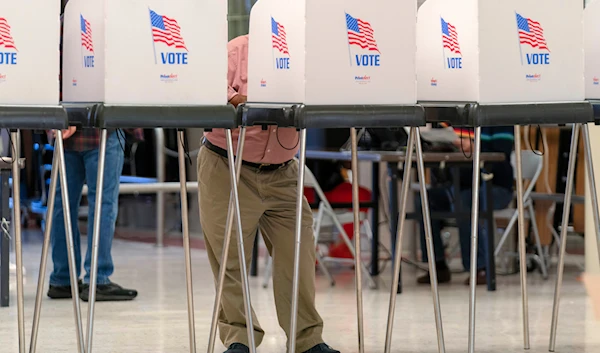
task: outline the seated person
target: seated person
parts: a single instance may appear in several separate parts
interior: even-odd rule
[[[503,162],[488,163],[485,167],[487,172],[493,174],[491,195],[494,210],[505,209],[513,199],[513,173],[510,161],[510,156],[513,150],[514,136],[512,127],[483,127],[481,135],[481,152],[500,152],[505,154],[506,158]],[[454,210],[454,199],[459,197],[463,210],[470,210],[472,205],[472,180],[473,168],[460,168],[460,190],[458,194],[452,185],[434,186],[428,190],[429,207],[431,212],[450,212]],[[438,279],[439,283],[448,283],[451,279],[451,273],[447,263],[441,233],[443,220],[432,220],[432,233]],[[479,233],[477,264],[477,285],[486,284],[487,246],[487,240],[492,241],[493,235],[488,240],[488,230],[480,224]],[[471,220],[459,220],[458,223],[462,261],[465,271],[470,271],[471,241]],[[455,129],[459,137],[454,144],[461,150],[467,153],[471,152],[473,144],[473,136],[471,132]],[[424,262],[428,261],[423,225],[421,223],[421,239],[422,257]],[[418,283],[425,284],[430,284],[430,276],[427,274],[417,279]],[[417,196],[416,203],[417,210],[421,210],[421,198]],[[480,211],[485,210],[484,198],[480,197]],[[485,196],[484,192],[480,191],[480,196]],[[469,285],[469,279],[464,283]]]

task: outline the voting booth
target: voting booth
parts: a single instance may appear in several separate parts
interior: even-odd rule
[[[597,100],[600,99],[600,24],[597,22],[600,15],[600,2],[596,0],[589,3],[584,10],[584,37],[585,59],[585,98]]]
[[[331,0],[326,2],[315,0],[260,0],[252,8],[250,22],[248,89],[248,101],[254,102],[303,103],[307,105],[376,104],[416,104],[415,52],[416,1],[376,0],[367,2],[355,0]]]
[[[67,115],[59,104],[59,77],[60,57],[59,53],[60,33],[60,5],[58,1],[31,0],[27,1],[1,1],[0,6],[0,129],[10,129],[11,157],[3,157],[5,162],[12,165],[12,201],[13,219],[21,220],[20,179],[22,163],[18,161],[20,154],[20,129],[49,130],[56,130],[56,148],[53,159],[48,205],[47,223],[51,225],[54,197],[56,190],[58,169],[60,165],[62,175],[66,175],[61,131],[68,127]],[[23,254],[22,247],[21,221],[13,222],[14,247],[16,268],[16,292],[19,353],[26,353],[25,328]],[[8,305],[4,298],[8,299],[8,273],[2,273],[1,277],[3,282],[0,286],[0,306]],[[43,249],[48,250],[50,239],[50,227],[46,227]],[[41,267],[38,286],[44,288],[45,265]],[[31,336],[36,336],[40,315],[34,315],[34,325]],[[61,188],[63,199],[68,199],[66,179]],[[69,267],[72,274],[71,281],[77,281],[75,265]],[[36,309],[43,296],[41,289],[36,295]],[[72,246],[72,234],[66,225],[67,240]],[[65,221],[70,223],[68,208],[64,205]],[[75,264],[74,252],[69,252],[69,263]],[[8,250],[8,241],[2,241],[2,250]],[[3,259],[8,258],[8,252],[1,254]]]
[[[194,315],[191,252],[187,208],[186,164],[184,143],[186,128],[225,129],[228,151],[232,156],[231,130],[239,125],[235,108],[227,103],[227,2],[219,0],[70,0],[65,8],[63,46],[63,101],[72,122],[81,118],[82,125],[100,130],[98,174],[104,175],[105,147],[109,130],[128,128],[172,128],[178,130],[178,154],[187,297],[187,307],[190,351],[196,351]],[[93,254],[91,264],[88,324],[86,348],[90,352],[92,344],[97,270],[97,256]],[[94,212],[93,243],[97,244],[99,240],[101,212],[101,202],[97,201]],[[234,167],[229,169],[235,210],[240,214]],[[104,179],[99,177],[96,185],[97,195],[102,195]]]
[[[496,1],[462,0],[428,0],[419,8],[417,30],[417,57],[418,99],[428,101],[455,101],[478,102],[482,104],[563,101],[580,101],[584,99],[582,7],[581,2],[556,0],[518,0]]]
[[[248,103],[242,107],[242,127],[257,125],[296,128],[300,133],[297,142],[299,153],[298,190],[302,191],[304,180],[306,133],[307,128],[350,128],[353,184],[358,188],[358,174],[357,127],[392,128],[410,127],[408,150],[412,151],[415,146],[418,169],[423,172],[422,153],[418,128],[425,125],[424,109],[417,104],[416,65],[416,1],[378,0],[367,1],[351,0],[260,0],[253,6],[250,17],[248,73]],[[362,272],[370,276],[359,255],[354,255],[357,303],[358,352],[364,351],[364,331],[362,297]],[[396,252],[395,272],[390,303],[386,341],[387,353],[391,344],[393,317],[399,277],[401,253]],[[302,192],[297,199],[294,269],[300,267],[301,219]],[[291,320],[289,332],[296,332],[297,319],[299,271],[294,271]],[[438,341],[438,347],[443,347],[443,338],[439,297],[436,284],[432,284]],[[353,249],[361,249],[359,223],[355,221],[355,235]],[[291,335],[288,341],[288,352],[295,353],[297,336]],[[410,178],[406,176],[402,194],[405,206]],[[405,173],[411,169],[412,153],[408,153],[405,163]],[[420,185],[422,194],[427,195],[424,173]],[[406,215],[399,217],[398,227],[400,236]],[[431,255],[430,268],[434,279],[436,268]],[[358,205],[358,189],[353,192],[353,204]],[[430,223],[428,209],[424,207],[424,221]],[[355,219],[359,219],[359,207],[353,207]],[[427,247],[433,252],[433,242],[428,242]]]
[[[57,105],[59,98],[59,53],[60,23],[58,15],[47,15],[60,13],[60,3],[56,1],[36,0],[27,1],[27,9],[35,8],[37,11],[25,11],[23,2],[16,1],[1,1],[0,6],[0,104],[45,105]]]
[[[108,104],[138,104],[169,105],[193,104],[198,105],[217,105],[226,103],[227,43],[227,3],[219,0],[182,0],[178,1],[158,0],[70,0],[66,6],[64,18],[63,79],[63,102],[104,102]]]

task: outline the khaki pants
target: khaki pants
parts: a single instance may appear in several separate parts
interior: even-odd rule
[[[239,185],[239,196],[247,266],[250,266],[252,249],[257,228],[260,228],[269,252],[273,259],[273,289],[279,324],[289,338],[292,292],[298,164],[294,162],[276,171],[262,172],[243,165]],[[231,188],[228,161],[224,158],[206,148],[202,148],[198,157],[199,202],[201,226],[203,230],[210,264],[216,280],[219,271]],[[297,351],[303,352],[322,342],[323,322],[315,307],[315,251],[312,227],[312,213],[305,198],[303,205],[302,232],[298,317],[297,326]],[[220,340],[228,347],[232,343],[248,344],[238,252],[235,222],[228,259],[219,323]],[[257,344],[261,344],[264,334],[253,310],[254,335]],[[260,293],[256,293],[251,298],[260,297]]]

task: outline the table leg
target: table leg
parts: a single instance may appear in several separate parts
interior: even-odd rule
[[[474,353],[475,349],[475,338],[476,298],[477,270],[478,235],[479,221],[479,200],[480,178],[480,164],[481,142],[481,127],[476,127],[475,131],[473,151],[473,169],[472,192],[471,243],[470,279],[469,323],[468,353]],[[461,197],[455,197],[457,200]]]
[[[485,207],[487,228],[487,260],[488,260],[486,273],[487,279],[487,287],[488,291],[496,291],[496,269],[494,252],[495,254],[495,234],[493,210],[492,181],[485,181]]]
[[[380,164],[378,163],[372,163],[372,200],[373,204],[372,213],[372,241],[371,248],[372,252],[371,259],[371,276],[379,276],[379,207],[380,185],[379,186],[380,178],[380,170],[379,172]]]
[[[9,307],[9,252],[10,243],[8,235],[2,230],[0,230],[0,277],[0,307]],[[0,219],[2,222],[7,219],[6,214],[10,214],[9,201],[10,193],[9,182],[10,170],[5,169],[0,172],[0,179],[1,185],[0,189],[1,197],[1,208]]]
[[[397,261],[401,262],[401,258],[395,258],[397,240],[396,236],[398,228],[398,218],[399,214],[398,205],[398,162],[390,162],[388,165],[388,174],[390,178],[389,187],[389,216],[391,240],[392,248],[393,264]],[[397,293],[401,293],[402,291],[401,270],[399,274]]]

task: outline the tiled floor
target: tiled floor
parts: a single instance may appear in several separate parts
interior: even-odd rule
[[[117,240],[114,244],[114,257],[117,270],[113,278],[115,282],[140,290],[140,297],[133,302],[115,303],[98,303],[95,325],[94,352],[142,353],[163,352],[189,352],[184,269],[182,249],[177,247],[159,249],[151,245]],[[498,292],[488,293],[482,287],[478,291],[476,352],[494,353],[523,352],[519,276],[499,277]],[[393,352],[437,352],[432,302],[429,288],[414,285],[415,271],[405,267],[405,292],[398,297]],[[557,351],[563,353],[600,353],[600,321],[595,317],[591,301],[586,295],[585,286],[575,278],[579,275],[575,267],[568,267],[563,293]],[[328,343],[346,353],[357,352],[354,286],[352,272],[346,271],[335,275],[338,282],[336,287],[330,288],[322,276],[318,276],[318,306],[325,320],[325,338]],[[466,275],[457,275],[452,285],[440,286],[446,349],[450,353],[465,352],[467,347],[468,303],[468,288],[461,283]],[[71,301],[53,301],[45,298],[37,352],[76,352],[76,341]],[[554,285],[554,276],[548,281],[543,281],[538,274],[529,274],[530,300],[531,353],[547,352]],[[214,294],[212,275],[209,270],[206,253],[202,250],[193,250],[197,352],[206,351]],[[383,274],[381,290],[371,290],[365,287],[364,297],[366,342],[366,352],[375,353],[383,352],[389,292],[389,274]],[[285,337],[277,323],[271,291],[262,288],[260,278],[251,280],[253,302],[267,336],[258,351],[262,353],[285,353]],[[25,260],[27,271],[25,288],[26,330],[30,333],[40,250],[39,244],[28,244],[25,248]],[[13,290],[11,308],[0,308],[0,353],[18,352],[15,295]],[[82,302],[82,312],[87,314],[87,305]],[[216,352],[222,352],[225,348],[219,345]]]

